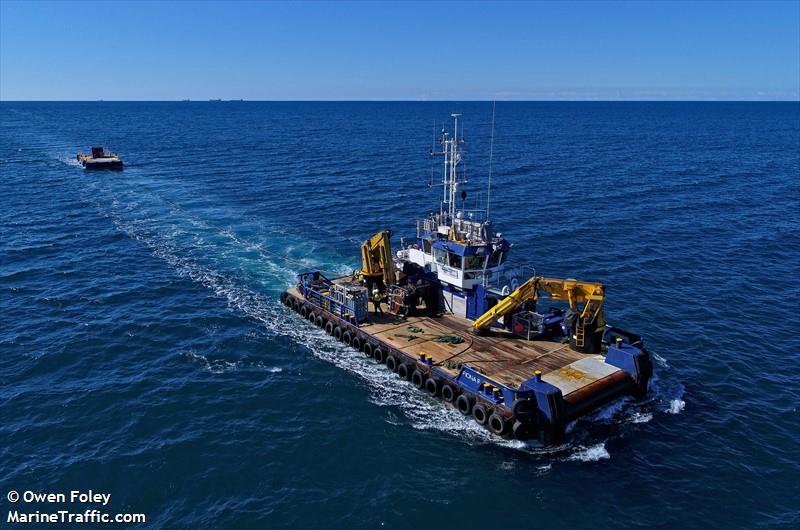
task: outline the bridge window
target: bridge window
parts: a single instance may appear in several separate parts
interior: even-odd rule
[[[499,266],[503,261],[504,256],[502,251],[494,251],[489,258],[488,264],[488,268],[493,268]]]
[[[454,268],[461,269],[462,263],[462,259],[460,255],[453,253],[448,253],[448,257],[449,265],[450,266]]]
[[[465,256],[464,260],[466,261],[464,266],[465,270],[476,270],[483,269],[485,258],[482,256]]]
[[[447,253],[442,250],[437,248],[433,248],[433,252],[434,260],[439,264],[443,265],[447,265]]]

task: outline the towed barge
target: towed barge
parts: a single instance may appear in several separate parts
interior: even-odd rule
[[[454,114],[453,136],[443,131],[440,140],[442,151],[430,154],[444,156],[443,193],[439,212],[417,222],[417,236],[392,254],[391,231],[384,230],[362,244],[362,269],[351,275],[329,279],[316,269],[299,270],[296,285],[281,294],[281,302],[338,340],[382,364],[415,387],[450,404],[498,436],[552,443],[562,440],[568,423],[623,395],[644,396],[652,373],[652,360],[639,335],[606,324],[604,310],[605,288],[601,283],[537,276],[520,283],[521,269],[507,261],[512,245],[492,227],[486,211],[465,210],[466,194],[461,192],[462,209],[457,209],[458,187],[465,182],[458,169],[461,157],[458,133],[458,114]]]
[[[97,169],[98,170],[119,170],[123,169],[123,162],[120,156],[117,154],[105,151],[104,147],[91,147],[91,154],[83,153],[78,153],[76,156],[77,161],[87,170]]]

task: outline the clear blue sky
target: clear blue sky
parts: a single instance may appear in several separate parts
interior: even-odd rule
[[[800,1],[720,2],[436,2],[288,2],[22,2],[1,0],[0,7],[0,100],[155,100],[237,98],[265,100],[574,99],[800,99]]]

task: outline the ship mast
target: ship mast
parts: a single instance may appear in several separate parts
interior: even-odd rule
[[[444,159],[443,178],[443,199],[440,213],[447,215],[450,224],[455,219],[458,184],[457,166],[461,161],[461,156],[459,152],[459,145],[464,140],[459,141],[458,136],[458,122],[461,114],[454,113],[450,115],[454,120],[454,125],[453,136],[450,138],[448,133],[444,132],[442,138]],[[445,205],[447,209],[445,213]]]

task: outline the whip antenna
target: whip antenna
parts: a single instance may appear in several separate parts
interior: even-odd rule
[[[490,153],[489,167],[488,178],[487,201],[486,208],[486,219],[489,220],[490,197],[491,193],[492,166],[493,160],[493,143],[494,139],[495,117],[495,113],[496,101],[493,101],[492,123],[491,128]]]

